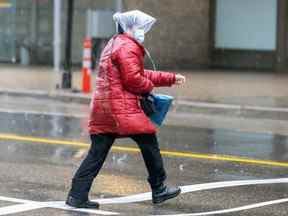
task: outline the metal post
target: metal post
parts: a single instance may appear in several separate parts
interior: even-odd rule
[[[123,4],[122,0],[116,0],[116,11],[118,12],[122,12],[123,10]]]
[[[286,72],[287,66],[286,58],[287,36],[287,22],[288,12],[287,14],[288,5],[286,0],[278,0],[277,19],[277,45],[275,57],[275,67],[276,71],[281,72]]]
[[[65,56],[64,71],[62,77],[62,88],[66,89],[70,89],[72,86],[72,81],[71,62],[71,54],[72,48],[71,50],[72,40],[73,20],[74,4],[74,0],[68,0],[67,15],[66,37],[65,50]]]
[[[36,0],[35,3],[34,1],[32,5],[31,20],[31,32],[30,30],[31,38],[31,42],[33,45],[37,44],[38,36],[38,3]]]
[[[61,0],[54,0],[54,44],[53,42],[54,50],[54,70],[56,71],[60,71],[61,59]]]

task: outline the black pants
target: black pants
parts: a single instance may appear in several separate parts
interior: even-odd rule
[[[111,147],[115,140],[116,136],[112,134],[100,134],[98,135],[91,135],[92,144],[88,154],[81,164],[79,168],[75,174],[72,181],[72,186],[69,194],[73,197],[79,199],[84,200],[88,200],[88,194],[92,185],[94,179],[97,175],[102,167]],[[140,135],[134,135],[130,136],[138,145],[140,149],[149,175],[148,180],[152,189],[158,187],[164,182],[166,178],[166,174],[165,172],[157,138],[155,134],[142,134]]]

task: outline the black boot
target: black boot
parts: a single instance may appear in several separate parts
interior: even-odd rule
[[[170,188],[166,186],[162,185],[156,188],[152,189],[152,200],[154,204],[159,204],[169,199],[175,198],[176,197],[181,193],[181,189],[177,187],[174,187]]]
[[[88,200],[83,201],[83,200],[78,199],[74,198],[70,195],[69,195],[66,201],[66,205],[68,205],[75,208],[83,208],[94,209],[98,209],[99,207],[99,203],[90,201]]]

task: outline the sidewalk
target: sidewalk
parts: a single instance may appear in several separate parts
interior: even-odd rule
[[[237,109],[268,111],[278,111],[288,113],[288,74],[278,74],[274,72],[224,71],[186,71],[182,72],[187,78],[187,82],[185,86],[169,88],[160,88],[155,91],[175,96],[177,106],[180,110],[189,111],[189,107],[198,108],[239,110]],[[73,93],[70,91],[57,90],[55,85],[60,84],[61,75],[48,67],[27,67],[4,64],[0,65],[0,93],[4,94],[23,95],[45,97],[59,98],[63,100],[88,103],[90,99],[90,95],[85,95],[81,93]],[[73,89],[81,89],[81,73],[78,71],[73,71]],[[93,84],[95,79],[95,74],[93,74]]]

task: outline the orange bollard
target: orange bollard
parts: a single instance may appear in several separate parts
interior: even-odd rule
[[[87,68],[82,68],[82,92],[85,93],[90,93],[91,91],[91,73],[89,69]]]
[[[91,91],[91,80],[92,62],[92,39],[90,38],[85,38],[83,46],[84,47],[83,51],[82,70],[82,92],[85,93],[90,93]]]

